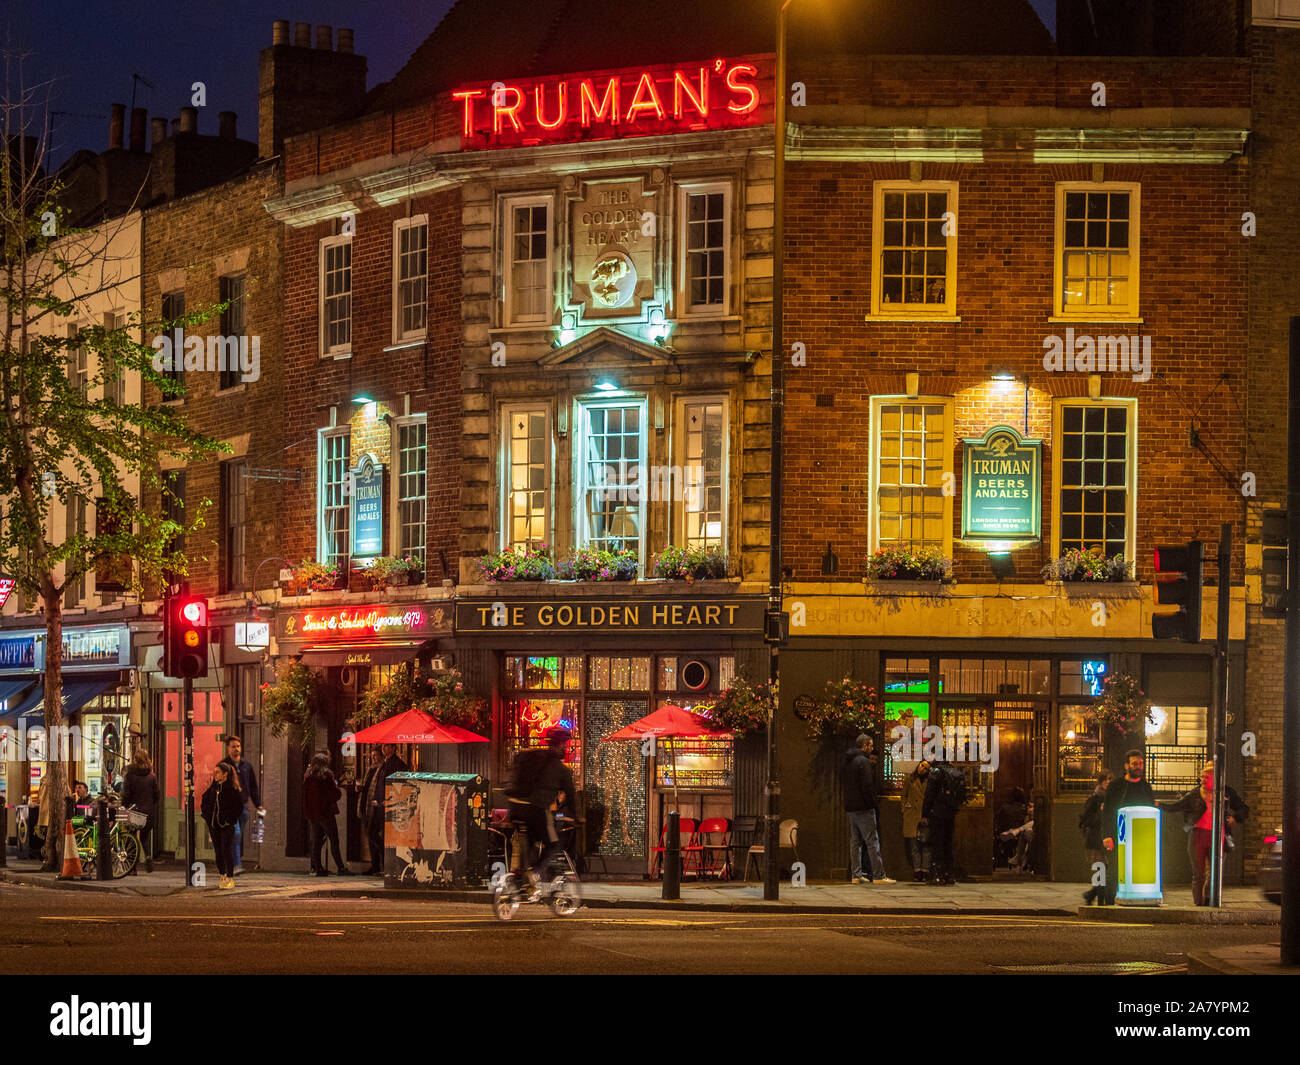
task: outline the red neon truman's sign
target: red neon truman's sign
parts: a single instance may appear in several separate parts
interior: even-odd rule
[[[451,92],[451,102],[461,120],[462,148],[479,149],[737,128],[771,122],[771,62],[764,56],[640,68],[477,84]]]

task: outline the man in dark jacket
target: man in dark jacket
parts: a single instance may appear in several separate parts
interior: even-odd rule
[[[1125,775],[1112,782],[1107,789],[1102,809],[1103,845],[1107,853],[1107,874],[1103,892],[1099,902],[1103,905],[1114,905],[1118,881],[1118,857],[1115,847],[1119,812],[1126,807],[1155,805],[1154,792],[1144,776],[1144,756],[1142,751],[1134,749],[1126,752]]]
[[[244,837],[249,817],[249,802],[259,814],[264,814],[256,773],[250,762],[242,759],[242,742],[238,736],[231,735],[226,738],[226,757],[222,760],[230,767],[237,777],[244,804],[234,831],[234,855],[235,867],[232,875],[237,876],[243,874],[242,861],[242,853]]]
[[[894,883],[885,874],[880,849],[878,826],[879,799],[871,757],[873,740],[865,734],[859,734],[855,746],[847,753],[843,784],[844,808],[849,820],[851,877],[853,883]]]
[[[150,756],[147,750],[137,748],[131,766],[126,772],[123,788],[123,805],[133,807],[148,817],[147,823],[137,830],[141,852],[145,859],[146,872],[152,873],[153,836],[157,810],[160,800],[160,791],[157,778],[153,771]]]
[[[932,884],[951,885],[955,883],[953,848],[956,815],[965,798],[965,779],[959,770],[940,759],[931,767],[922,808],[922,824],[929,824],[932,850]]]
[[[506,792],[512,806],[512,816],[525,824],[530,856],[540,846],[540,855],[527,871],[535,893],[546,874],[548,865],[560,846],[553,815],[555,808],[568,805],[575,795],[575,783],[572,773],[563,761],[571,734],[566,728],[554,727],[546,732],[547,748],[525,750],[516,755],[511,772],[511,782]]]
[[[383,874],[384,846],[384,821],[387,779],[391,774],[408,771],[408,766],[396,753],[396,746],[392,744],[383,744],[380,749],[384,759],[368,783],[366,790],[371,796],[367,828],[371,857],[371,863],[365,875],[377,876]]]

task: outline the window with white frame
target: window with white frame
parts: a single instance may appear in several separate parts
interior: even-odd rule
[[[335,236],[322,239],[320,246],[320,323],[321,351],[323,355],[351,353],[352,300],[352,266],[351,262],[352,236]]]
[[[552,317],[551,220],[551,198],[547,196],[508,198],[504,204],[505,225],[504,258],[504,290],[507,324],[549,323]]]
[[[428,250],[428,233],[427,216],[422,215],[397,221],[394,228],[394,329],[393,338],[395,343],[423,338],[426,331]]]
[[[399,420],[396,427],[396,454],[397,458],[396,503],[397,557],[417,559],[423,566],[425,559],[426,535],[427,433],[427,422],[424,416]]]
[[[686,397],[678,401],[679,461],[683,488],[681,498],[680,545],[689,548],[726,547],[726,495],[727,405],[724,397]]]
[[[873,527],[875,548],[937,548],[947,553],[951,543],[951,498],[943,492],[944,476],[949,470],[952,452],[950,403],[943,400],[915,400],[883,399],[873,401],[874,443],[875,516]]]
[[[951,182],[875,182],[872,239],[872,314],[880,316],[955,316],[957,183]]]
[[[1137,318],[1139,310],[1139,227],[1140,185],[1135,184],[1057,183],[1056,213],[1055,315],[1068,318]]]
[[[730,185],[725,182],[682,186],[681,236],[682,258],[682,301],[685,312],[695,314],[726,314],[728,309],[730,218]]]
[[[641,468],[645,455],[645,406],[642,400],[590,401],[580,404],[580,417],[578,523],[580,545],[614,551],[629,549],[640,551],[644,512]]]
[[[350,438],[347,431],[322,433],[319,452],[320,460],[318,497],[320,501],[318,559],[329,566],[346,562],[350,553],[349,534],[349,503],[347,492],[350,455]]]
[[[1059,554],[1071,548],[1086,550],[1098,547],[1107,558],[1119,552],[1132,559],[1133,504],[1132,477],[1134,462],[1131,452],[1135,426],[1135,405],[1127,401],[1089,401],[1058,404],[1056,455],[1056,505]]]
[[[551,475],[550,468],[551,447],[548,406],[511,406],[503,410],[503,504],[502,545],[506,548],[548,543]]]

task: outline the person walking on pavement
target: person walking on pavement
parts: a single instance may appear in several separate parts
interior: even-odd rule
[[[317,876],[327,876],[329,871],[321,863],[321,853],[324,843],[328,841],[340,875],[352,875],[341,855],[337,822],[338,800],[343,794],[329,765],[329,755],[319,751],[314,757],[304,777],[302,802],[304,816],[309,824],[309,852],[312,873]]]
[[[959,770],[939,759],[931,768],[923,802],[921,824],[929,826],[933,850],[931,883],[942,885],[955,885],[953,847],[956,814],[966,798],[966,780]]]
[[[1113,777],[1111,771],[1102,769],[1097,775],[1094,790],[1086,802],[1077,822],[1084,835],[1084,845],[1090,880],[1095,874],[1097,863],[1105,864],[1105,853],[1102,840],[1102,808],[1107,788]],[[1100,903],[1103,896],[1103,886],[1092,885],[1083,895],[1086,904]]]
[[[149,752],[142,748],[138,748],[124,778],[123,793],[123,804],[128,807],[132,806],[148,818],[146,824],[137,830],[141,854],[145,860],[146,873],[153,873],[153,834],[160,797],[159,783],[153,769]]]
[[[1205,764],[1202,772],[1201,785],[1185,793],[1176,800],[1156,803],[1157,807],[1170,812],[1182,812],[1184,819],[1184,830],[1187,834],[1187,852],[1192,871],[1192,889],[1194,906],[1209,906],[1209,899],[1206,892],[1209,859],[1213,835],[1214,766],[1212,762]],[[1231,846],[1230,826],[1238,822],[1243,822],[1249,817],[1249,808],[1234,789],[1225,785],[1224,792],[1227,807],[1223,827],[1225,841]]]
[[[886,876],[880,851],[878,828],[879,799],[871,759],[873,740],[867,734],[859,734],[854,747],[847,752],[843,783],[844,807],[850,825],[850,853],[851,877],[853,884],[876,883],[890,884],[896,882]]]
[[[1108,786],[1102,807],[1103,833],[1102,843],[1107,855],[1106,881],[1100,905],[1114,905],[1118,881],[1118,857],[1115,847],[1119,814],[1122,809],[1133,806],[1155,806],[1154,792],[1144,776],[1144,755],[1141,750],[1133,749],[1125,753],[1125,775],[1115,780]]]
[[[212,780],[202,796],[201,805],[202,816],[210,831],[220,878],[219,888],[225,889],[234,887],[234,836],[240,813],[246,802],[234,771],[228,762],[222,761],[214,767]]]
[[[901,805],[902,813],[903,834],[908,857],[913,869],[913,881],[925,883],[930,877],[931,857],[929,826],[921,823],[925,792],[930,769],[930,762],[922,760],[905,778]]]
[[[383,874],[384,851],[384,825],[386,786],[387,779],[391,774],[408,771],[408,766],[396,753],[396,745],[383,743],[380,748],[383,760],[372,775],[366,777],[370,782],[364,793],[369,795],[368,836],[371,853],[371,863],[366,875],[377,876]]]
[[[246,828],[249,818],[249,802],[260,816],[264,816],[265,810],[262,806],[257,777],[251,763],[242,759],[242,741],[236,735],[229,735],[226,740],[226,758],[222,760],[230,766],[239,784],[245,803],[235,827],[234,844],[234,866],[233,875],[241,875],[244,871],[242,865],[242,857]]]

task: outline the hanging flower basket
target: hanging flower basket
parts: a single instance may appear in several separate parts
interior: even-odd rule
[[[1132,676],[1125,673],[1107,674],[1102,681],[1102,692],[1100,698],[1084,716],[1090,724],[1111,728],[1124,733],[1132,732],[1140,722],[1144,723],[1154,721],[1150,703]]]
[[[808,710],[805,717],[809,735],[823,743],[848,742],[863,733],[871,734],[879,732],[885,725],[885,712],[873,687],[846,677],[839,681],[827,683],[825,693]]]
[[[274,685],[265,683],[261,686],[262,698],[261,713],[273,736],[281,737],[296,730],[302,748],[311,746],[314,730],[311,726],[320,706],[323,678],[320,673],[301,663],[295,663],[282,674]]]
[[[741,677],[736,677],[728,688],[723,690],[713,701],[695,705],[694,710],[704,715],[717,727],[730,732],[738,738],[765,728],[770,720],[774,703],[770,689],[767,685],[754,686]]]
[[[482,731],[488,723],[488,709],[486,701],[466,691],[460,672],[452,671],[431,678],[405,668],[397,671],[387,684],[365,691],[352,718],[354,730],[359,730],[412,709],[422,710],[443,724],[454,725],[474,731]]]

